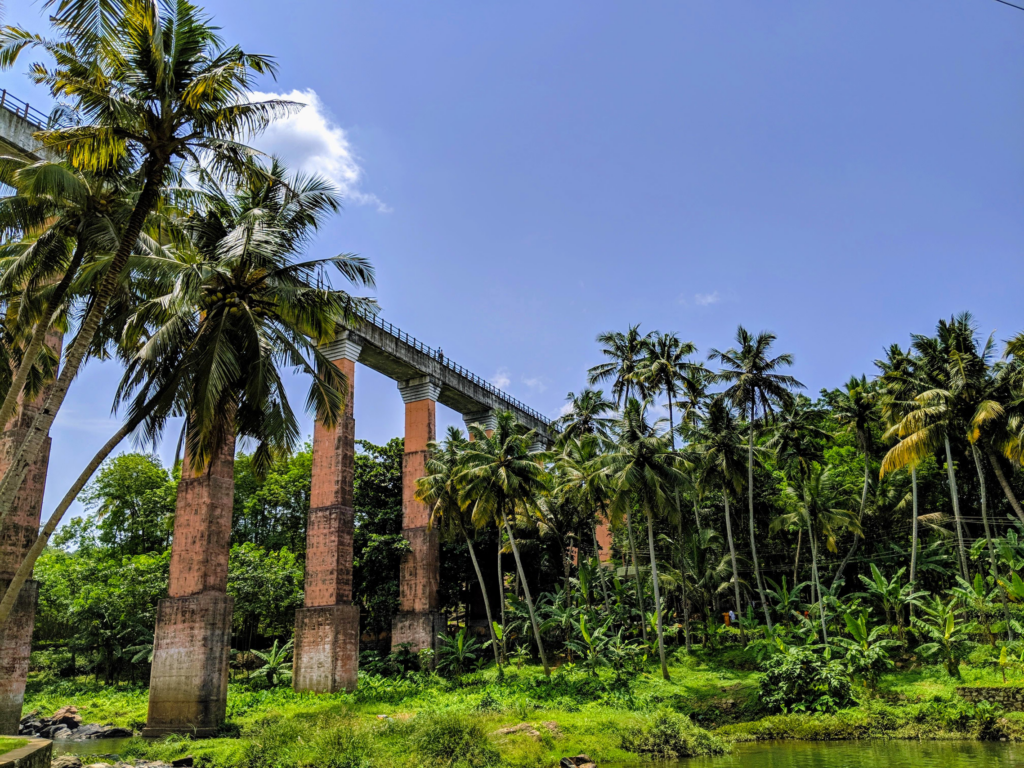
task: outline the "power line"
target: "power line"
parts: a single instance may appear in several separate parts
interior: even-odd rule
[[[1008,6],[1016,9],[1024,11],[1024,7],[1017,5],[1006,0],[997,0],[995,1]]]

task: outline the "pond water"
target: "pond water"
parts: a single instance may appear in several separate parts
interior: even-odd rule
[[[850,742],[780,742],[736,745],[732,753],[723,757],[684,760],[677,764],[678,768],[979,768],[1006,768],[1024,766],[1024,744],[981,742],[854,741]]]
[[[77,741],[54,741],[53,746],[53,753],[55,757],[59,755],[68,754],[82,756],[117,755],[120,751],[130,740],[126,738],[114,738],[110,739],[101,739]]]

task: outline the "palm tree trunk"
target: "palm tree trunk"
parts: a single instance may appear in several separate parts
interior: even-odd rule
[[[944,439],[945,445],[947,471],[958,539],[959,555],[963,578],[968,581],[968,573],[959,504],[958,494],[955,476],[955,471],[951,452],[951,448],[948,436]]]
[[[59,503],[23,560],[11,582],[0,604],[0,628],[4,625],[11,613],[24,584],[31,574],[35,563],[67,510],[77,497],[92,475],[118,444],[144,420],[148,410],[140,413],[121,426],[94,456]]]
[[[55,288],[42,313],[42,318],[35,326],[32,337],[23,355],[22,360],[0,408],[0,425],[6,425],[14,415],[20,397],[33,367],[35,361],[45,342],[46,335],[56,319],[60,307],[84,259],[86,248],[86,238],[79,237],[71,260],[65,273]]]
[[[912,466],[911,469],[912,491],[912,551],[910,567],[910,583],[911,593],[915,592],[917,558],[918,548],[918,490],[916,478],[916,467]],[[912,601],[909,606],[909,611],[911,619],[913,619],[914,613],[914,606]]]
[[[1021,521],[1024,522],[1024,510],[1019,503],[1002,470],[998,457],[987,443],[985,447],[991,465],[1004,494]]]
[[[596,531],[596,518],[595,523],[592,529],[592,533],[595,551],[598,562],[597,574],[603,597],[606,613],[611,616],[611,609],[609,596],[600,565],[599,544]]]
[[[823,641],[827,646],[828,642],[826,620],[824,609],[824,603],[818,567],[817,546],[816,537],[813,530],[809,530],[809,534],[812,556],[812,561],[813,577],[818,597],[819,613],[821,621]]]
[[[657,636],[659,653],[663,677],[666,681],[670,680],[664,646],[659,582],[655,552],[653,526],[653,518],[650,508],[646,514],[647,518],[648,536],[655,606]]]
[[[73,381],[86,357],[121,274],[137,242],[146,219],[159,198],[165,163],[159,160],[147,173],[145,184],[133,210],[114,257],[64,361],[64,365],[42,408],[34,419],[27,437],[20,445],[0,483],[0,526],[12,507],[29,468],[37,458],[44,441]]]
[[[995,553],[987,512],[987,488],[984,476],[982,460],[976,445],[972,443],[971,447],[978,475],[981,501],[981,508],[983,524],[986,538],[986,544],[989,555],[992,578],[999,587],[1005,623],[1010,641],[1013,641],[1013,631],[1010,625],[1010,620],[1005,589],[1000,583]]]
[[[862,489],[862,496],[858,518],[858,525],[859,527],[862,523],[866,507],[866,501],[870,480],[870,459],[868,451],[864,449],[864,463],[865,467],[863,488]],[[861,534],[854,533],[854,540],[851,546],[843,560],[840,564],[833,578],[832,587],[834,588],[840,579],[846,567],[856,550],[862,537]]]
[[[802,528],[798,530],[798,541],[794,563],[793,582],[794,588],[798,583],[798,573],[799,561],[802,543]]]
[[[752,399],[751,406],[751,418],[749,426],[748,455],[748,504],[750,535],[750,545],[752,553],[755,576],[759,596],[769,630],[773,628],[758,560],[756,544],[756,534],[754,516],[753,487],[753,453],[754,433],[755,403]]]
[[[502,563],[502,543],[501,541],[502,535],[500,527],[498,531],[497,556],[497,563],[501,617],[502,634],[501,649],[501,655],[503,662],[505,658],[505,632],[506,630],[504,578]]]
[[[486,587],[483,575],[477,560],[472,540],[463,527],[462,531],[466,541],[471,559],[482,593],[490,636],[491,638],[495,661],[500,675],[501,672],[501,664],[499,654],[497,638],[494,629],[494,625]]]
[[[746,640],[745,631],[742,620],[741,592],[739,582],[739,574],[735,549],[731,528],[731,516],[728,498],[728,493],[726,490],[723,494],[725,505],[725,518],[727,538],[730,554],[733,575],[733,579],[735,606],[735,612],[740,624],[741,639],[745,644]]]
[[[637,552],[633,531],[631,524],[631,515],[627,513],[626,518],[628,535],[633,563],[635,579],[635,584],[638,604],[641,616],[641,627],[643,643],[647,643],[646,621],[646,617],[643,605],[643,599],[642,586],[640,580]]]
[[[539,653],[546,676],[550,677],[550,670],[535,614],[534,606],[521,562],[519,553],[510,524],[503,512],[499,512],[510,540],[510,544],[517,567],[519,578],[522,585],[530,616],[532,626]]]

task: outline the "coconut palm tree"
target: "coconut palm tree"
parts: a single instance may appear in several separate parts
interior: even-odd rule
[[[45,39],[17,26],[0,29],[0,67],[12,67],[26,48],[39,48],[54,59],[54,65],[34,64],[32,78],[48,88],[53,98],[79,117],[80,125],[52,127],[36,133],[36,138],[81,170],[101,173],[125,162],[138,171],[140,190],[79,329],[66,354],[62,370],[0,483],[0,514],[9,509],[29,467],[36,458],[70,386],[93,343],[128,261],[170,175],[182,176],[188,167],[200,174],[235,176],[254,167],[244,161],[255,152],[239,142],[263,130],[274,119],[295,110],[296,105],[276,100],[256,102],[250,99],[254,75],[275,73],[272,58],[225,46],[199,8],[184,2],[165,6],[153,0],[114,0],[100,5],[86,0],[59,2],[52,22],[61,34],[58,40]]]
[[[431,441],[428,445],[429,455],[425,467],[427,475],[417,480],[416,499],[431,507],[429,523],[447,541],[464,540],[481,589],[495,662],[500,672],[499,644],[495,632],[493,619],[486,586],[476,555],[472,537],[468,531],[473,527],[466,507],[462,504],[456,479],[461,470],[462,455],[468,441],[456,427],[449,427],[444,442]]]
[[[638,325],[630,326],[625,333],[609,331],[598,335],[597,340],[602,346],[601,353],[609,360],[588,370],[588,383],[592,385],[608,379],[613,379],[612,394],[615,399],[616,407],[620,407],[636,393],[642,397],[647,395],[644,383],[638,378],[637,373],[648,350],[652,332],[641,336]]]
[[[753,487],[754,433],[759,413],[766,421],[770,419],[778,408],[788,406],[792,400],[791,389],[804,387],[796,378],[777,372],[793,364],[793,356],[787,353],[772,358],[769,354],[777,336],[765,331],[753,335],[740,325],[736,335],[737,346],[723,352],[716,349],[711,350],[709,359],[718,361],[722,366],[717,375],[718,380],[729,385],[724,393],[742,413],[749,414],[748,435],[748,506],[752,559],[759,596],[769,629],[773,627],[757,556],[754,516]]]
[[[499,411],[491,436],[480,424],[469,425],[471,440],[463,452],[462,470],[457,480],[463,500],[472,511],[472,520],[477,527],[492,523],[504,528],[509,540],[527,605],[534,636],[545,674],[551,676],[533,601],[510,519],[525,513],[536,506],[538,498],[545,489],[544,470],[538,456],[531,454],[530,449],[536,437],[536,432],[527,430],[517,422],[513,414]]]
[[[635,374],[638,381],[642,382],[647,392],[653,394],[664,394],[667,399],[671,448],[675,450],[674,400],[677,402],[682,392],[693,393],[700,390],[702,381],[701,372],[704,367],[687,359],[698,350],[692,342],[682,342],[675,333],[661,333],[653,335],[647,345],[646,355],[640,362]]]
[[[731,564],[736,616],[743,616],[741,598],[740,579],[735,545],[731,525],[730,496],[732,492],[739,493],[743,485],[745,449],[742,432],[729,401],[721,397],[715,397],[709,404],[706,417],[695,437],[700,457],[699,470],[699,483],[703,486],[720,489],[723,495],[725,528]],[[741,623],[741,633],[745,632]]]
[[[649,554],[654,595],[659,654],[664,679],[669,679],[663,636],[662,608],[654,536],[654,518],[670,517],[679,512],[673,500],[677,489],[685,481],[678,455],[671,449],[669,441],[647,422],[644,407],[635,398],[628,401],[617,429],[618,439],[615,449],[602,459],[611,479],[612,491],[610,510],[614,517],[620,518],[635,509],[644,512],[647,519]]]
[[[568,393],[566,400],[570,407],[569,411],[554,422],[553,426],[559,433],[559,439],[563,441],[582,438],[587,435],[595,435],[605,441],[610,440],[610,429],[615,419],[605,415],[614,411],[616,404],[604,398],[604,391],[586,388],[577,395],[572,392]]]
[[[860,533],[860,522],[852,511],[844,508],[848,490],[833,474],[832,470],[815,463],[806,477],[798,473],[789,479],[785,492],[792,502],[794,511],[778,517],[772,524],[777,528],[796,524],[807,530],[812,558],[812,578],[816,592],[824,642],[828,644],[827,625],[818,562],[819,542],[823,541],[830,552],[836,553],[836,538],[846,530]]]
[[[864,477],[858,519],[858,530],[862,527],[864,514],[866,507],[871,475],[872,424],[877,421],[876,403],[877,394],[875,389],[863,374],[859,379],[855,376],[851,377],[842,390],[830,394],[827,399],[832,409],[832,413],[837,422],[854,435],[862,454],[864,465]],[[861,537],[855,534],[853,543],[837,569],[833,579],[833,587],[837,584],[841,578],[846,566],[857,549]]]

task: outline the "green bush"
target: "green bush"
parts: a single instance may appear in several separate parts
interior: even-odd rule
[[[854,701],[849,677],[839,661],[830,659],[810,648],[794,646],[768,660],[764,666],[764,673],[759,684],[759,699],[768,712],[821,712],[830,713],[852,705]]]
[[[707,756],[724,754],[727,750],[726,743],[694,723],[687,717],[664,707],[640,723],[629,728],[622,738],[622,748],[627,751],[657,759],[677,759],[687,757]]]
[[[414,747],[425,764],[450,768],[487,768],[500,764],[500,755],[497,749],[490,743],[482,726],[465,715],[451,712],[416,717],[416,730],[414,738]]]

